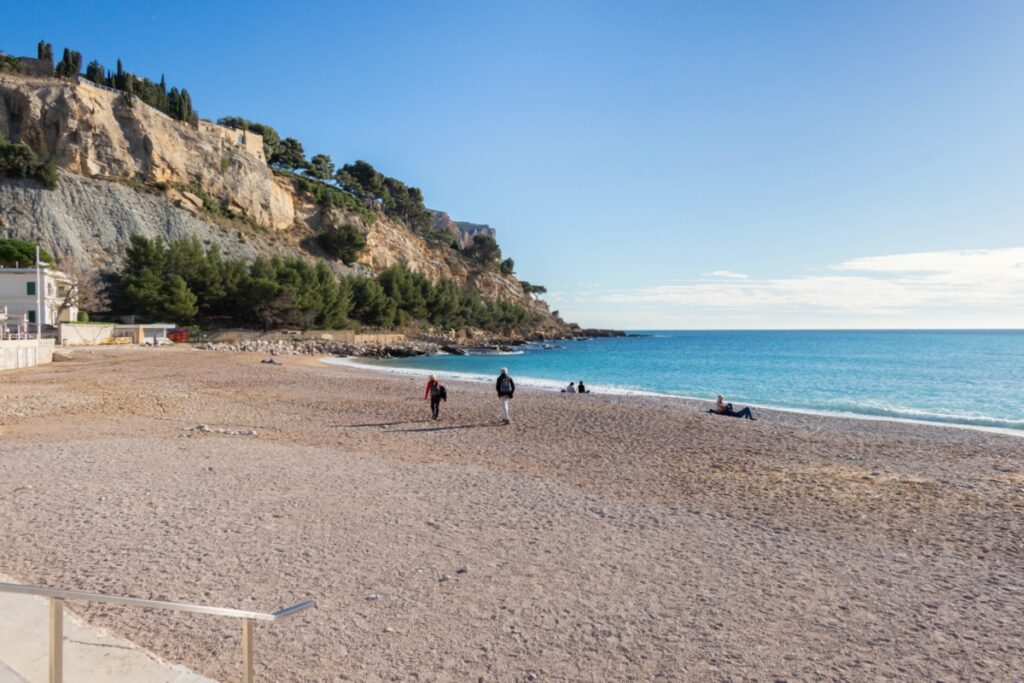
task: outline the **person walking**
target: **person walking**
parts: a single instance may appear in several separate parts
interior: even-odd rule
[[[439,407],[442,400],[446,401],[446,389],[442,383],[432,374],[429,379],[426,388],[424,400],[429,398],[432,417],[436,421],[439,417]]]
[[[514,381],[508,373],[507,368],[502,368],[495,385],[499,401],[502,408],[503,424],[507,425],[510,424],[509,404],[514,395],[515,387]]]

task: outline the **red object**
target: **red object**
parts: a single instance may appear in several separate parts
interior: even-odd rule
[[[167,335],[170,340],[176,343],[184,343],[188,342],[189,334],[187,330],[179,329],[174,329],[169,331]]]

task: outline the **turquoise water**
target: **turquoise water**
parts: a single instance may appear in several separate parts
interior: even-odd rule
[[[532,344],[515,355],[435,356],[373,362],[386,368],[431,370],[450,377],[494,378],[501,367],[506,365],[518,383],[555,387],[583,379],[594,392],[645,392],[713,400],[719,392],[734,403],[809,411],[925,421],[1024,431],[1024,331],[654,331],[634,333],[642,336],[556,343],[560,348],[547,350]]]

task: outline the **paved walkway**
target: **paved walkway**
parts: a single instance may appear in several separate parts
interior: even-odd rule
[[[133,644],[102,629],[86,625],[67,609],[65,604],[64,642],[64,683],[216,683],[184,667],[172,665]],[[48,600],[37,596],[0,593],[0,683],[46,683],[48,679]],[[15,582],[1,574],[0,582]]]

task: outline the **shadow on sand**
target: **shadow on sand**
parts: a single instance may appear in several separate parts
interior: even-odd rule
[[[375,428],[385,429],[389,427],[406,424],[415,424],[431,422],[433,420],[427,419],[422,419],[418,420],[410,420],[390,422],[372,423],[346,424],[328,423],[326,426],[330,428]]]
[[[408,429],[393,430],[403,432],[434,432],[452,430],[465,429],[482,428],[502,426],[502,422],[488,422],[486,423],[454,425]]]

